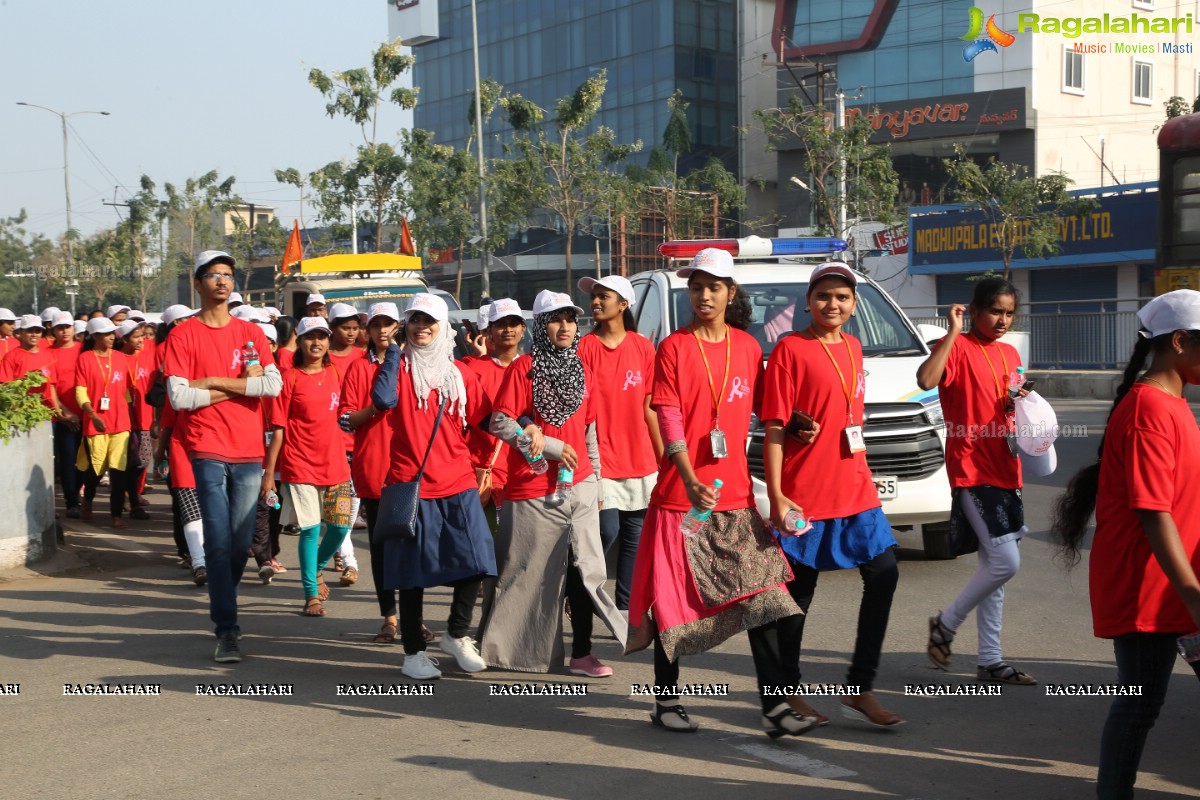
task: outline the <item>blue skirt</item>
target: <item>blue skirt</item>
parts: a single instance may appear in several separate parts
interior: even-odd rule
[[[777,536],[784,551],[792,560],[818,570],[833,570],[853,568],[870,561],[888,549],[897,546],[891,527],[881,508],[877,507],[848,517],[812,521],[812,530],[800,536]]]
[[[411,539],[386,541],[384,551],[384,587],[388,590],[422,588],[445,585],[468,578],[497,575],[497,570],[493,538],[482,508],[478,490],[472,489],[448,497],[418,500],[417,535]]]

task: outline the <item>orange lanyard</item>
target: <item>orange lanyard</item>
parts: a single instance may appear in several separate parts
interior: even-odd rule
[[[689,327],[697,343],[706,371],[714,406],[714,423],[719,426],[719,413],[721,402],[727,386],[731,363],[731,336],[727,325],[725,338],[726,346],[726,360],[722,386],[719,394],[716,389],[711,370],[702,342],[694,326],[690,325]]]
[[[93,354],[96,360],[103,379],[102,387],[102,397],[108,397],[108,390],[113,370],[112,361],[112,352],[108,357],[108,369],[106,374],[104,370],[104,366],[99,357],[93,349]]]
[[[971,338],[984,356],[993,375],[994,380],[998,395],[998,399],[1004,400],[1007,395],[1007,392],[995,370],[994,366],[983,345],[972,334]],[[1007,361],[1002,348],[1000,352],[1005,375],[1007,381],[1008,373]]]
[[[807,332],[821,345],[838,374],[848,405],[848,417],[850,424],[854,424],[853,415],[853,401],[854,391],[851,386],[857,386],[858,372],[854,362],[853,351],[843,334],[843,341],[846,345],[847,354],[850,362],[852,383],[847,383],[845,376],[834,356],[824,341],[819,338],[810,324]]]

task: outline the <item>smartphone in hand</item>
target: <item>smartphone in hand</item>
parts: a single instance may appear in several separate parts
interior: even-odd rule
[[[786,434],[795,438],[799,438],[802,432],[813,431],[815,420],[810,414],[793,408],[791,417],[785,429]]]

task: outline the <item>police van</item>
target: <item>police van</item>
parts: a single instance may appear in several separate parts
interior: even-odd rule
[[[916,386],[916,371],[930,353],[925,339],[890,296],[868,276],[859,275],[857,312],[843,330],[862,341],[866,386],[864,435],[868,462],[885,513],[902,542],[906,532],[919,537],[927,558],[954,558],[949,544],[950,490],[945,464],[945,434],[942,410],[936,389],[925,391]],[[692,312],[685,281],[674,274],[700,249],[714,246],[731,252],[737,266],[735,281],[748,297],[754,314],[748,332],[758,340],[766,360],[781,337],[807,328],[811,321],[805,302],[809,277],[820,261],[847,247],[843,240],[828,238],[768,239],[749,237],[743,239],[699,240],[665,243],[658,248],[661,254],[681,260],[676,267],[639,273],[630,278],[635,294],[636,329],[658,345],[669,333],[691,322]],[[748,455],[758,508],[765,518],[769,513],[763,463],[764,428],[756,419],[752,426]]]

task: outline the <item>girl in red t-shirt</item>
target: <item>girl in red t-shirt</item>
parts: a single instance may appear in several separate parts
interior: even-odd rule
[[[264,466],[261,495],[264,502],[276,488],[275,474],[277,467],[282,483],[283,517],[300,527],[298,554],[305,600],[304,616],[325,616],[323,602],[330,596],[321,571],[340,546],[352,525],[350,471],[344,455],[343,434],[338,424],[341,379],[328,357],[330,329],[322,317],[304,319],[297,330],[297,363],[285,376],[282,389],[269,414],[273,435]]]
[[[88,331],[91,338],[77,360],[76,373],[76,400],[81,409],[83,441],[78,455],[77,468],[84,472],[84,494],[81,506],[81,520],[91,521],[94,499],[100,479],[106,470],[110,471],[110,509],[113,528],[125,528],[129,526],[122,518],[131,424],[129,415],[130,379],[126,356],[112,349],[116,335],[116,327],[104,317],[89,321]]]
[[[1200,630],[1200,494],[1194,484],[1200,469],[1200,432],[1189,404],[1182,396],[1186,384],[1200,384],[1200,291],[1176,290],[1153,299],[1137,313],[1142,327],[1106,425],[1098,462],[1076,473],[1057,503],[1051,528],[1070,564],[1078,563],[1093,510],[1097,522],[1089,560],[1089,582],[1095,636],[1112,639],[1119,685],[1138,689],[1114,699],[1102,732],[1096,793],[1102,798],[1132,798],[1141,753],[1166,697],[1180,637]],[[1148,356],[1152,356],[1150,368],[1138,378]],[[1200,661],[1191,664],[1200,674]]]
[[[145,352],[145,326],[137,321],[127,320],[118,326],[118,340],[115,346],[127,356],[129,370],[131,435],[129,459],[130,468],[125,490],[133,519],[149,519],[149,515],[143,507],[140,489],[152,457],[153,447],[150,435],[150,429],[153,423],[153,410],[145,399],[155,373],[151,355]]]
[[[357,310],[348,304],[336,303],[329,308],[330,342],[330,357],[342,378],[343,386],[353,364],[365,358],[367,352],[359,344],[360,335],[364,332]],[[334,559],[333,569],[341,573],[340,582],[341,586],[351,586],[358,581],[358,564],[351,537],[347,535]],[[352,518],[358,523],[360,502],[353,479],[350,485],[353,493],[352,506]],[[354,435],[345,433],[346,458],[349,462],[353,460]]]
[[[978,568],[952,603],[930,620],[927,653],[935,668],[946,670],[950,665],[950,643],[972,609],[976,611],[978,638],[977,679],[1019,685],[1035,685],[1037,680],[1003,661],[1000,637],[1006,583],[1015,576],[1020,566],[1019,541],[1027,530],[1024,524],[1021,467],[1012,426],[1015,400],[1009,394],[1021,363],[1015,347],[997,340],[1009,330],[1016,312],[1016,288],[1002,277],[977,280],[971,304],[972,325],[969,333],[961,336],[966,308],[954,304],[948,314],[948,333],[918,370],[917,377],[921,389],[938,388],[947,430],[946,460],[952,492],[951,539],[978,542]]]
[[[596,440],[594,405],[590,394],[594,386],[577,354],[579,309],[566,294],[544,290],[535,297],[532,352],[517,359],[508,369],[495,404],[491,432],[511,445],[508,455],[509,477],[495,545],[499,570],[494,599],[481,626],[482,654],[489,664],[518,671],[547,672],[563,662],[562,625],[565,597],[571,604],[573,637],[569,669],[574,674],[600,678],[613,672],[592,654],[592,617],[597,613],[622,644],[627,634],[625,621],[604,588],[606,573],[600,541],[597,494],[600,460]],[[536,462],[539,456],[552,462],[543,474],[535,474],[517,444],[520,436],[529,436],[528,452]],[[570,486],[561,494],[555,485]]]
[[[632,284],[620,275],[597,279],[586,277],[579,280],[578,287],[590,295],[594,330],[580,340],[579,356],[594,377],[597,431],[604,474],[600,484],[603,507],[600,513],[601,540],[606,556],[615,544],[616,602],[618,609],[627,610],[635,560],[650,496],[657,481],[657,467],[663,448],[655,412],[651,408],[655,351],[652,343],[636,331],[631,309],[635,301]]]
[[[668,336],[658,348],[652,400],[666,446],[638,550],[629,607],[630,633],[627,653],[654,645],[656,703],[651,722],[672,731],[689,732],[698,728],[678,702],[679,656],[705,652],[743,629],[748,632],[759,684],[763,727],[770,737],[801,734],[815,725],[816,719],[800,717],[780,698],[789,682],[779,656],[778,624],[800,613],[783,587],[792,574],[783,555],[755,507],[745,447],[752,414],[761,399],[762,352],[756,340],[743,330],[752,317],[748,300],[734,281],[734,264],[728,252],[707,247],[676,274],[687,279],[694,322]],[[688,510],[712,512],[697,533],[689,536],[680,529]],[[716,479],[722,482],[719,497],[714,488]]]

